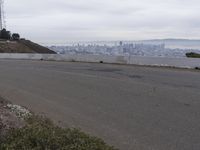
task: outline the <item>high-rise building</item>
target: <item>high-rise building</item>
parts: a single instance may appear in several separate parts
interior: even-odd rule
[[[121,41],[119,43],[121,47],[123,44],[123,42]]]

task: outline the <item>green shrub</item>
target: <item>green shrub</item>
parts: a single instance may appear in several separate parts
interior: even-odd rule
[[[40,117],[32,117],[28,119],[27,120],[27,125],[22,128],[18,129],[11,129],[8,133],[5,138],[0,139],[0,149],[3,150],[115,150],[114,148],[109,146],[105,144],[105,142],[100,139],[88,135],[76,129],[65,129],[54,125],[50,120]]]
[[[190,58],[200,58],[200,54],[191,52],[190,53],[186,53],[186,56]]]
[[[15,40],[19,40],[20,39],[20,35],[17,33],[13,33],[12,35],[12,39]]]
[[[11,38],[11,34],[9,30],[8,32],[5,28],[1,30],[0,33],[0,37],[1,39],[10,40]]]

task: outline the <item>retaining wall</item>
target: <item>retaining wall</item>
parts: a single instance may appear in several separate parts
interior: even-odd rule
[[[0,59],[12,59],[31,60],[44,60],[63,61],[69,61],[88,62],[95,62],[97,63],[102,62],[106,63],[125,64],[145,65],[158,66],[167,66],[174,67],[187,68],[191,68],[200,67],[200,59],[196,58],[177,58],[157,57],[150,57],[130,56],[117,56],[97,55],[70,55],[50,54],[19,54],[7,53],[3,53],[1,54],[0,55]]]

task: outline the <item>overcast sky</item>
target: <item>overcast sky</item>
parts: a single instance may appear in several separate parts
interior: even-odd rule
[[[26,38],[42,43],[63,43],[67,41],[83,41],[106,40],[133,40],[148,39],[171,38],[181,38],[200,39],[200,0],[5,0],[5,6],[7,26],[8,29],[14,32],[18,32]]]

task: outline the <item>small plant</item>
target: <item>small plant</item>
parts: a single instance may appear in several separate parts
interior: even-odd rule
[[[71,62],[76,62],[76,60],[74,59],[72,59]]]
[[[88,135],[76,129],[65,129],[54,125],[50,120],[43,117],[40,117],[32,116],[26,120],[27,124],[23,127],[19,129],[10,129],[6,136],[5,137],[0,139],[0,149],[3,150],[56,150],[117,150],[112,147],[105,144],[105,142],[100,139]]]

